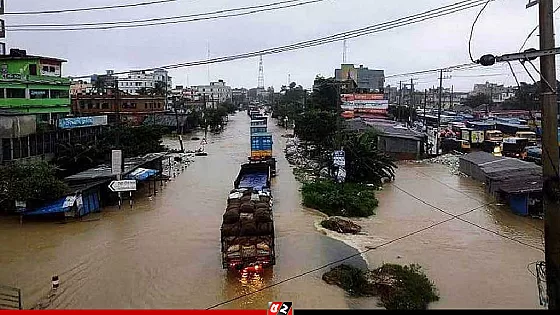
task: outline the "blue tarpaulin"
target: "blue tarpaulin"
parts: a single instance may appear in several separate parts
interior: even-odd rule
[[[60,213],[66,212],[70,210],[76,201],[76,196],[69,196],[60,199],[52,203],[37,209],[28,212],[22,213],[25,215],[40,215]]]
[[[241,178],[239,185],[240,188],[252,188],[258,190],[259,190],[267,186],[267,181],[268,175],[265,173],[254,173],[250,174],[247,174]]]
[[[126,179],[141,181],[147,180],[150,176],[156,175],[159,171],[152,169],[150,169],[139,168],[127,175]]]

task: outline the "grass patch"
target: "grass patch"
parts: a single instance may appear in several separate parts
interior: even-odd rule
[[[420,310],[427,309],[429,303],[440,300],[434,284],[430,281],[422,271],[420,266],[413,264],[408,266],[404,266],[393,264],[386,264],[372,271],[365,271],[345,264],[335,267],[323,275],[323,280],[328,283],[338,285],[353,296],[377,296],[380,300],[380,305],[390,310]]]
[[[363,217],[367,217],[375,214],[374,210],[378,205],[378,200],[375,198],[374,189],[364,185],[352,183],[347,183],[341,184],[328,180],[316,180],[318,181],[304,183],[302,189],[303,204],[307,207],[316,209],[330,216]]]

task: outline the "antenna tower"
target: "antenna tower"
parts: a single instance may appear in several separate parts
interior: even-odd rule
[[[256,86],[260,89],[264,89],[265,82],[264,81],[264,73],[263,64],[262,55],[260,56],[259,65],[258,83],[258,86]]]
[[[346,64],[347,62],[347,41],[348,40],[344,39],[343,44],[343,64]]]

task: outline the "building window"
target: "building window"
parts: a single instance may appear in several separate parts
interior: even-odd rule
[[[55,72],[56,70],[54,66],[50,66],[49,68],[49,72]]]
[[[87,106],[88,109],[92,109],[93,108],[93,104],[92,103],[88,103]]]
[[[158,102],[158,108],[161,108],[161,103]]]
[[[30,75],[37,75],[37,65],[35,64],[30,64],[29,67],[29,71]]]
[[[148,103],[144,103],[144,109],[147,109],[148,107]]]
[[[4,88],[0,88],[0,97],[1,99],[5,98],[5,93],[3,92],[5,92]]]
[[[43,72],[49,72],[49,67],[47,66],[43,66],[42,69]]]
[[[54,99],[69,98],[69,91],[67,90],[52,90],[50,91],[51,95],[51,98]]]
[[[142,82],[135,82],[135,85],[139,87],[142,86]]]
[[[109,109],[109,104],[107,103],[102,103],[102,109]]]
[[[80,101],[79,104],[80,109],[85,109],[85,101]]]
[[[20,98],[25,99],[25,89],[17,88],[7,88],[6,90],[7,98]]]

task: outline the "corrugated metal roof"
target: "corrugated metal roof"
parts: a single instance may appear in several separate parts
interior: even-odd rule
[[[65,180],[67,181],[92,180],[96,180],[104,178],[111,178],[115,176],[111,174],[111,164],[104,164],[97,167],[89,169],[80,173],[66,177]],[[130,158],[126,158],[124,164],[124,171],[123,175],[126,175],[133,171],[144,164],[151,162],[160,158],[166,155],[168,153],[163,152],[161,153],[150,153],[144,156]]]
[[[534,163],[528,162],[513,158],[504,158],[502,159],[486,163],[480,166],[482,170],[487,176],[491,176],[497,173],[497,176],[500,176],[502,172],[520,172],[527,171],[536,173],[542,172],[542,168]]]
[[[543,180],[542,176],[530,175],[531,176],[516,177],[505,180],[499,184],[499,190],[509,194],[515,194],[537,192],[542,191],[543,187]]]
[[[481,151],[477,152],[473,152],[466,155],[460,157],[460,160],[462,160],[470,162],[477,165],[481,165],[485,163],[496,161],[502,159],[504,159],[504,157],[496,157],[489,153]]]

